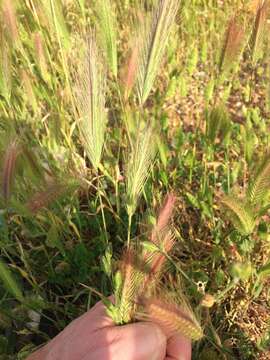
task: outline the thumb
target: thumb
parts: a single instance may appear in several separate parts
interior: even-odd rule
[[[167,355],[168,357],[164,360],[191,360],[191,341],[183,336],[181,335],[175,335],[168,340],[167,347]]]
[[[124,326],[111,328],[116,332],[113,337],[115,338],[114,344],[116,347],[113,352],[119,355],[114,358],[122,359],[124,354],[125,360],[164,360],[166,353],[166,344],[167,342],[166,337],[158,326],[152,323],[142,322],[141,323],[129,324]]]

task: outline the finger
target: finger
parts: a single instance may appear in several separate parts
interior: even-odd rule
[[[75,326],[75,325],[86,330],[92,329],[90,331],[94,331],[98,329],[101,329],[108,326],[113,326],[114,324],[113,320],[107,315],[105,305],[100,301],[93,307],[79,318],[72,322],[72,325]]]
[[[191,358],[191,351],[192,353],[191,345],[191,341],[185,337],[181,335],[175,335],[168,340],[167,347],[167,355],[169,359],[176,360],[190,360]]]
[[[110,350],[111,351],[109,359],[114,358],[122,359],[124,354],[126,360],[165,360],[167,340],[165,335],[158,326],[152,323],[141,322],[118,327],[103,329],[108,332],[106,336],[108,343],[111,343]]]
[[[70,323],[67,327],[46,345],[30,357],[29,360],[36,360],[44,358],[45,354],[50,360],[50,356],[54,359],[80,359],[84,354],[88,352],[90,347],[89,340],[89,334],[92,334],[92,336],[100,330],[107,327],[114,325],[113,321],[107,316],[105,307],[102,302],[99,302],[91,309],[83,315]],[[66,352],[69,354],[64,356]]]

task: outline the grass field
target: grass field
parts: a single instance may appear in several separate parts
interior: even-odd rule
[[[270,333],[270,229],[269,224],[270,190],[270,70],[269,41],[270,9],[269,0],[181,0],[1,0],[0,43],[0,154],[1,164],[0,227],[0,359],[23,359],[37,347],[52,338],[71,321],[86,311],[103,297],[115,293],[117,306],[109,311],[118,324],[135,321],[134,299],[139,297],[136,282],[131,284],[132,293],[125,291],[128,280],[127,267],[147,258],[154,296],[161,298],[171,296],[183,306],[183,296],[194,314],[194,323],[203,333],[203,337],[194,335],[193,357],[200,360],[223,359],[269,359]],[[164,264],[166,274],[155,267],[153,261]]]

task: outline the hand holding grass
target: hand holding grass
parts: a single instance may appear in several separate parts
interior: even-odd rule
[[[115,360],[119,360],[123,359],[128,360],[187,360],[191,359],[191,342],[187,339],[179,335],[167,338],[160,328],[156,325],[150,322],[140,322],[119,327],[114,325],[113,321],[106,315],[106,309],[100,301],[95,307],[79,318],[74,321],[57,336],[41,349],[30,356],[27,360]]]

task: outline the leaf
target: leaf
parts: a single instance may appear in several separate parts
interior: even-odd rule
[[[22,302],[24,301],[24,297],[21,290],[16,281],[11,271],[7,265],[0,259],[0,278],[6,290],[15,297],[18,301]]]
[[[56,225],[54,224],[52,224],[48,231],[46,239],[46,244],[51,247],[56,247],[60,252],[63,257],[65,256],[65,250],[62,242],[59,236],[59,233]]]
[[[258,276],[262,279],[270,276],[270,262],[267,263],[261,267],[258,271]]]
[[[103,256],[101,260],[102,264],[102,267],[105,273],[108,277],[110,277],[112,272],[112,249],[111,245],[108,245]]]
[[[187,191],[185,195],[187,196],[188,200],[193,207],[199,209],[201,208],[199,200],[198,201],[197,197],[194,196],[190,193],[188,192]]]
[[[158,252],[160,251],[159,247],[154,243],[150,241],[142,241],[141,244],[146,251],[151,253]]]
[[[161,161],[165,169],[167,166],[169,154],[169,150],[167,146],[162,140],[163,139],[158,138],[157,142],[158,146],[159,153]]]

